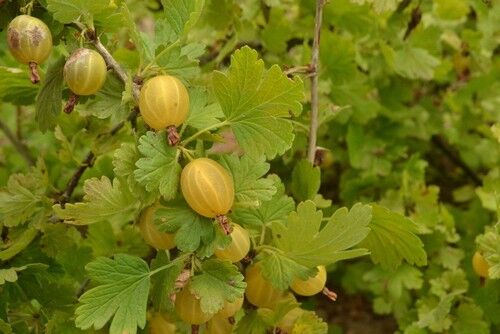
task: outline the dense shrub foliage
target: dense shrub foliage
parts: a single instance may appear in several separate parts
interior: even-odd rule
[[[334,311],[353,296],[362,296],[367,312],[386,316],[395,332],[409,334],[498,334],[500,330],[500,2],[483,0],[181,0],[0,0],[0,333],[112,333],[314,333],[340,333],[351,330],[338,320],[350,315]]]

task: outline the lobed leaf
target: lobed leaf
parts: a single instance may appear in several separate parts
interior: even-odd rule
[[[202,273],[191,278],[189,286],[191,291],[200,297],[202,310],[206,313],[215,313],[222,309],[226,301],[233,302],[238,298],[243,297],[246,285],[243,275],[236,266],[228,261],[224,261],[216,259],[210,259],[203,262],[202,267]]]
[[[301,102],[303,95],[303,83],[299,78],[289,79],[276,64],[268,70],[264,70],[264,62],[258,58],[257,52],[248,47],[243,47],[232,55],[228,74],[215,71],[213,77],[214,92],[227,120],[230,124],[240,145],[247,154],[254,156],[266,155],[270,159],[282,153],[290,147],[294,137],[292,124],[284,118],[299,115],[302,109]]]
[[[371,231],[367,238],[361,244],[370,251],[373,262],[387,269],[395,269],[402,263],[403,259],[408,263],[421,266],[427,264],[427,256],[422,241],[414,234],[418,232],[415,223],[409,219],[397,213],[378,205],[374,204],[372,206],[373,218],[369,226]]]
[[[147,191],[151,192],[158,191],[167,200],[173,199],[177,194],[180,175],[181,167],[177,160],[178,158],[178,150],[168,145],[165,132],[155,132],[149,131],[139,139],[138,149],[142,156],[135,164],[137,168],[134,173],[136,180],[145,187]]]
[[[139,258],[124,254],[118,254],[112,259],[101,257],[86,266],[90,278],[99,284],[82,295],[79,300],[81,304],[75,311],[76,317],[75,323],[78,328],[85,329],[91,328],[100,329],[113,317],[109,330],[109,334],[137,333],[137,327],[144,328],[146,321],[147,302],[150,284],[149,273],[149,268],[146,262]]]
[[[121,183],[118,179],[114,179],[112,183],[105,175],[100,179],[94,178],[86,180],[84,184],[84,201],[76,204],[66,204],[64,208],[59,204],[53,206],[54,212],[68,223],[79,225],[86,225],[106,221],[111,221],[118,220],[123,222],[133,220],[137,212],[139,205],[138,199],[131,193],[127,186]]]

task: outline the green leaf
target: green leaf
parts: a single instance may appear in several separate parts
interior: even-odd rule
[[[487,227],[487,228],[484,234],[480,235],[476,238],[476,241],[482,254],[489,265],[489,278],[496,279],[500,278],[500,224],[497,223],[494,227]]]
[[[88,231],[85,242],[92,250],[94,256],[111,256],[117,253],[126,253],[142,257],[147,255],[150,251],[150,249],[141,236],[139,231],[135,226],[128,224],[119,229],[114,229],[110,222],[101,222],[97,224],[88,225]],[[118,224],[122,225],[123,221],[119,221]]]
[[[38,234],[38,230],[32,227],[29,227],[23,231],[17,238],[10,243],[9,247],[5,249],[0,251],[0,260],[5,261],[9,260],[21,252],[28,247]]]
[[[198,251],[197,255],[201,257],[207,257],[212,255],[216,246],[219,246],[219,242],[225,245],[225,241],[218,238],[221,233],[212,220],[196,214],[185,202],[171,203],[166,207],[162,207],[157,210],[155,216],[160,220],[155,222],[159,230],[163,232],[175,233],[175,243],[178,249],[185,252],[191,252]]]
[[[194,79],[200,72],[198,57],[200,57],[205,51],[204,45],[196,43],[192,43],[181,47],[178,45],[173,46],[171,45],[157,51],[156,63],[162,68],[162,70],[171,75],[187,80]]]
[[[9,227],[16,226],[27,221],[31,217],[41,210],[40,206],[43,200],[47,185],[47,178],[45,170],[41,171],[40,169],[45,167],[33,168],[31,173],[25,174],[12,174],[9,178],[5,189],[0,190],[0,220],[4,225]]]
[[[11,68],[0,66],[0,100],[18,105],[29,105],[34,102],[37,92],[37,86],[32,84],[28,77],[27,71],[23,71],[17,68]]]
[[[2,319],[0,317],[0,332],[4,334],[13,334],[11,325]]]
[[[259,156],[265,154],[269,159],[286,151],[291,145],[294,137],[293,132],[293,126],[285,119],[292,114],[296,116],[301,113],[302,107],[300,102],[303,98],[303,82],[298,78],[292,80],[287,77],[276,64],[268,70],[264,70],[264,62],[258,58],[257,52],[248,47],[243,47],[232,55],[228,74],[216,71],[213,76],[214,92],[228,121],[231,126],[239,144],[248,155]]]
[[[440,276],[429,280],[430,286],[430,292],[438,297],[443,298],[447,295],[451,293],[457,295],[466,293],[469,285],[464,271],[460,269],[455,270],[451,270],[443,272]]]
[[[171,266],[152,277],[152,285],[151,294],[153,303],[155,310],[162,312],[173,311],[173,303],[170,294],[174,292],[176,280],[182,270],[184,265],[181,262]],[[166,265],[170,262],[165,252],[158,252],[156,258],[151,263],[151,271]]]
[[[199,129],[203,129],[220,123],[219,117],[220,118],[224,117],[222,111],[217,103],[208,104],[208,94],[203,88],[197,87],[190,90],[189,94],[190,102],[190,112],[185,124],[193,127]]]
[[[296,262],[285,254],[278,251],[267,250],[258,254],[257,258],[256,258],[262,271],[262,275],[276,288],[280,290],[287,290],[293,280],[297,278],[305,280],[314,275],[315,272],[309,268]]]
[[[53,17],[60,22],[65,24],[70,23],[77,20],[81,17],[90,17],[95,14],[99,13],[108,7],[109,2],[105,1],[98,1],[76,0],[47,0],[47,9],[53,13]]]
[[[395,52],[394,57],[394,70],[401,76],[411,79],[431,80],[434,75],[434,70],[440,63],[439,59],[432,56],[426,49],[406,47]]]
[[[468,14],[471,9],[467,1],[463,0],[436,0],[434,7],[435,12],[442,18],[446,20],[459,20],[463,18]]]
[[[134,175],[136,168],[135,164],[140,157],[140,154],[136,147],[134,143],[122,143],[120,148],[115,151],[113,157],[113,170],[118,177],[122,178],[127,180],[130,186],[136,183]]]
[[[133,220],[139,208],[139,202],[129,190],[127,186],[122,184],[118,179],[114,179],[113,184],[105,175],[100,179],[94,178],[86,180],[84,184],[84,202],[73,204],[66,204],[64,208],[59,204],[52,206],[56,214],[68,223],[79,225],[85,225],[105,221],[119,221],[123,222]]]
[[[83,294],[79,300],[81,304],[75,311],[76,317],[75,323],[78,328],[85,329],[91,328],[100,329],[113,317],[109,331],[110,334],[137,333],[137,326],[144,328],[146,321],[147,302],[150,284],[150,273],[147,263],[139,258],[124,254],[118,254],[112,259],[101,257],[86,266],[90,278],[95,281],[98,285]]]
[[[184,34],[185,30],[193,26],[196,22],[201,14],[205,0],[161,0],[163,7],[166,19],[171,29],[174,33],[175,39],[180,38]]]
[[[328,326],[315,312],[311,311],[307,311],[302,314],[295,322],[293,326],[291,334],[307,333],[310,334],[326,334],[328,331]]]
[[[122,93],[124,90],[124,84],[113,74],[108,74],[104,85],[95,95],[95,96],[86,106],[88,110],[88,114],[91,114],[101,119],[112,117],[115,119],[119,119],[125,115],[127,109],[122,101]]]
[[[405,291],[412,289],[417,290],[422,288],[423,282],[422,276],[423,276],[421,271],[414,267],[404,264],[396,269],[395,271],[386,270],[378,266],[363,275],[363,281],[366,281],[370,283],[375,283],[382,290],[387,290],[389,296],[392,301],[400,301]]]
[[[35,110],[36,114],[35,117],[38,123],[40,130],[44,132],[49,129],[53,129],[56,122],[56,118],[62,110],[62,98],[63,70],[65,62],[64,57],[60,57],[50,64],[35,103]]]
[[[267,23],[264,27],[261,32],[261,36],[262,42],[266,49],[274,53],[280,53],[286,51],[287,45],[287,41],[293,37],[292,29],[294,28],[289,24],[289,21],[286,15],[286,8],[273,8],[270,10],[269,19]]]
[[[6,283],[7,282],[13,282],[17,281],[18,277],[17,273],[26,269],[27,267],[28,266],[23,266],[21,267],[12,267],[5,269],[0,269],[0,285],[2,285]]]
[[[427,256],[424,249],[422,241],[415,235],[417,228],[414,222],[395,212],[393,212],[379,205],[373,204],[372,206],[373,218],[369,226],[371,231],[367,238],[363,241],[361,245],[370,251],[373,262],[387,269],[395,269],[401,264],[403,259],[410,264],[413,264],[421,266],[427,264]]]
[[[122,3],[121,9],[121,13],[123,20],[123,22],[128,29],[131,39],[138,50],[141,56],[143,61],[150,61],[154,56],[154,47],[153,42],[143,33],[139,31],[135,23],[134,18],[128,7],[126,3]]]
[[[321,180],[321,174],[319,166],[314,166],[307,160],[300,160],[294,167],[292,174],[291,190],[294,196],[298,201],[313,200],[318,192],[320,188]]]
[[[284,187],[283,185],[277,176],[274,175],[267,178],[273,180],[276,192],[270,200],[262,202],[260,206],[256,208],[251,207],[249,208],[234,208],[231,216],[235,222],[244,226],[251,227],[260,231],[263,225],[271,226],[270,225],[275,222],[284,222],[286,219],[289,213],[295,209],[295,203],[291,197],[284,195]]]
[[[486,334],[490,333],[489,327],[487,323],[483,320],[483,312],[480,307],[474,304],[470,303],[461,303],[457,310],[457,315],[455,320],[452,325],[453,333],[462,334],[467,334],[471,333],[478,334]]]
[[[373,4],[374,11],[380,14],[386,12],[395,10],[397,7],[398,2],[402,1],[400,0],[351,0],[351,2],[362,5],[363,4],[368,3]]]
[[[277,223],[273,225],[273,236],[275,236],[276,244],[289,258],[309,268],[314,268],[319,265],[327,265],[343,259],[351,258],[368,254],[366,249],[349,249],[363,240],[371,230],[367,227],[371,220],[371,209],[369,205],[355,204],[350,211],[346,208],[338,209],[330,218],[326,224],[321,229],[323,213],[317,210],[312,200],[298,204],[297,211],[290,214],[286,224]]]
[[[165,132],[154,132],[150,131],[139,139],[138,149],[143,156],[136,163],[137,168],[134,173],[136,180],[150,192],[158,190],[161,195],[167,200],[173,199],[177,194],[179,180],[181,167],[177,160],[178,158],[178,150],[174,147],[168,145]]]
[[[265,334],[267,330],[268,326],[260,312],[263,309],[250,309],[237,323],[234,332],[238,334]]]
[[[202,312],[214,314],[223,308],[225,301],[234,302],[237,298],[241,298],[244,293],[246,285],[243,275],[236,266],[228,261],[223,261],[216,259],[210,259],[203,262],[202,269],[202,273],[191,278],[189,286],[191,291],[200,297]]]
[[[262,201],[269,201],[276,192],[273,180],[266,178],[261,178],[269,171],[270,165],[262,159],[253,159],[248,156],[244,156],[239,158],[235,155],[222,155],[219,161],[225,168],[231,172],[234,183],[236,202],[245,206],[259,206]]]
[[[423,298],[419,301],[418,310],[418,319],[417,325],[421,328],[428,328],[435,332],[442,332],[450,328],[452,324],[452,320],[450,312],[451,307],[456,298],[456,294],[449,294],[440,299],[432,298]]]

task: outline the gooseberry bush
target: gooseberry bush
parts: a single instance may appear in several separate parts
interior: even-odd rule
[[[48,333],[168,334],[173,333],[400,333],[488,334],[500,332],[500,23],[500,3],[493,1],[471,0],[105,0],[0,0],[0,333]],[[368,323],[350,318],[348,306],[353,297],[363,301],[355,310],[370,315]]]

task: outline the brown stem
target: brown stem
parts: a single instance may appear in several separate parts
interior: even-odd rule
[[[0,120],[0,129],[5,135],[20,154],[24,159],[30,166],[35,164],[35,159],[32,157],[30,152],[27,146],[21,141],[17,138],[7,125]]]
[[[233,229],[227,216],[223,215],[218,215],[217,217],[216,215],[216,220],[219,224],[226,235],[230,235]]]
[[[30,73],[30,79],[33,84],[37,84],[40,80],[40,77],[37,66],[37,63],[33,62],[31,62],[29,63]]]
[[[417,27],[420,22],[422,17],[422,13],[419,6],[416,6],[412,11],[410,20],[408,23],[407,28],[404,35],[403,40],[405,40],[409,37],[413,30]]]
[[[126,84],[130,81],[127,74],[125,71],[101,42],[95,31],[90,30],[86,32],[86,36],[92,43],[96,49],[101,55],[104,59],[108,68],[112,68],[122,82]],[[137,80],[133,80],[132,85],[132,91],[134,99],[136,103],[139,101],[140,87]]]
[[[228,318],[228,322],[232,325],[234,325],[236,321],[235,320],[234,316],[232,316]]]
[[[432,137],[432,143],[438,147],[453,163],[461,168],[465,173],[475,184],[475,185],[479,186],[483,183],[480,178],[461,158],[458,153],[454,151],[444,139],[440,135],[436,135]]]
[[[64,112],[68,114],[70,114],[74,109],[79,100],[79,96],[73,93],[72,92],[64,108]]]
[[[108,68],[111,68],[116,74],[121,81],[125,84],[129,83],[129,78],[127,74],[102,43],[94,30],[87,29],[85,36],[94,46],[104,59]],[[63,206],[68,201],[72,194],[85,170],[93,165],[96,157],[92,151],[89,151],[86,158],[68,182],[66,187],[62,194],[56,201]],[[134,107],[134,110],[128,115],[127,120],[119,123],[108,132],[101,135],[102,136],[113,136],[123,128],[127,121],[131,122],[133,128],[135,129],[135,121],[138,114],[138,109]],[[132,82],[132,92],[134,99],[137,105],[139,98],[140,88],[138,78]],[[83,29],[82,25],[76,24],[74,25],[79,29]]]
[[[67,184],[65,190],[59,198],[58,201],[59,204],[64,207],[64,205],[71,197],[75,189],[78,184],[81,177],[87,168],[91,167],[95,160],[95,156],[93,152],[89,152],[87,156],[80,166],[75,172]]]
[[[199,332],[199,325],[191,325],[191,333],[194,334],[198,334]]]
[[[308,160],[312,163],[314,163],[317,139],[319,100],[318,84],[319,58],[320,36],[323,12],[323,8],[325,4],[325,0],[316,0],[316,10],[315,17],[314,36],[312,50],[311,65],[311,114],[310,129],[308,147]]]
[[[322,291],[322,295],[323,294],[330,299],[330,300],[335,301],[337,300],[338,296],[335,292],[330,290],[326,287],[324,287]]]
[[[178,132],[176,127],[172,125],[167,127],[167,138],[169,146],[174,146],[178,144],[180,140],[180,136]]]

